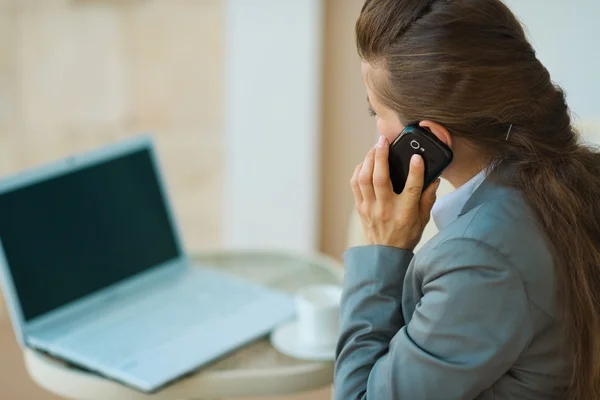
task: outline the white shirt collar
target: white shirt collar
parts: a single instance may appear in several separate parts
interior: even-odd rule
[[[433,218],[438,230],[441,230],[456,220],[468,200],[485,179],[488,174],[486,168],[460,187],[448,194],[438,199],[434,205],[432,211]]]

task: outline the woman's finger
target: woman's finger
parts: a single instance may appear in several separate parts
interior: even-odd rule
[[[430,185],[423,193],[421,197],[419,209],[423,221],[428,222],[430,217],[433,206],[437,198],[437,191],[441,181],[438,179]]]
[[[375,196],[378,201],[384,201],[390,198],[393,192],[392,185],[390,178],[388,157],[389,153],[389,143],[385,137],[381,136],[376,146],[373,177],[373,183]]]
[[[422,157],[416,153],[410,160],[410,167],[408,177],[404,188],[400,196],[401,202],[405,212],[414,213],[418,212],[421,197],[424,183],[424,163]]]
[[[363,201],[364,202],[373,202],[375,199],[375,195],[373,185],[373,173],[374,167],[375,149],[371,149],[367,155],[363,163],[361,170],[359,174],[358,181]]]
[[[355,205],[358,207],[362,202],[363,201],[361,191],[359,186],[358,181],[359,174],[362,168],[363,163],[360,163],[355,169],[352,177],[350,181],[353,194],[355,201]]]

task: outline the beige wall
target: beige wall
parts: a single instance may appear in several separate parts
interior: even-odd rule
[[[220,221],[219,217],[222,131],[222,91],[223,51],[220,1],[212,0],[171,2],[167,0],[121,2],[81,0],[12,1],[12,7],[5,4],[0,11],[0,176],[140,132],[155,131],[159,151],[185,239],[192,250],[215,246],[219,243]]]
[[[0,176],[116,140],[122,137],[149,130],[156,132],[159,152],[186,243],[192,251],[220,244],[221,162],[222,130],[223,62],[222,8],[220,0],[182,1],[155,0],[148,2],[130,0],[122,2],[107,0],[46,0],[42,1],[0,0]],[[352,170],[375,139],[375,127],[366,112],[366,101],[353,39],[353,25],[363,0],[327,0],[326,5],[326,33],[324,57],[324,77],[322,211],[322,250],[338,257],[344,248],[347,216],[351,209],[351,198],[347,183]]]
[[[349,181],[356,165],[361,162],[369,148],[375,144],[376,132],[374,120],[367,114],[367,102],[360,71],[360,61],[357,54],[354,41],[354,24],[364,0],[327,0],[324,63],[324,77],[322,147],[322,172],[321,247],[324,252],[339,258],[346,246],[348,218],[353,208],[353,202],[349,185]]]

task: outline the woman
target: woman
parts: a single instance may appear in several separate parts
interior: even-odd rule
[[[563,91],[552,84],[547,70],[538,60],[517,19],[500,0],[367,0],[356,25],[357,41],[369,101],[382,137],[355,171],[351,184],[367,245],[349,249],[345,255],[346,272],[334,385],[336,399],[413,400],[443,399],[528,400],[557,399],[588,400],[600,397],[600,250],[600,155],[580,144],[572,126]],[[387,164],[388,147],[406,124],[418,122],[451,147],[455,159],[442,175],[458,189],[433,207],[433,216],[441,232],[414,255],[412,251],[419,240],[435,200],[436,183],[422,192],[423,162],[417,155],[404,192],[396,197],[392,191]]]

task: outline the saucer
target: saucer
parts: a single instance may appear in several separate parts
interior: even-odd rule
[[[280,352],[291,357],[308,361],[334,361],[336,344],[328,346],[311,347],[301,343],[298,333],[298,329],[297,321],[291,321],[276,328],[272,333],[270,337],[271,345]]]

